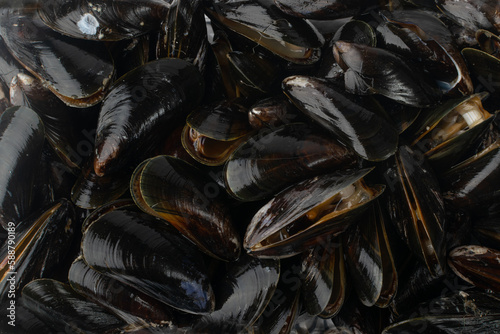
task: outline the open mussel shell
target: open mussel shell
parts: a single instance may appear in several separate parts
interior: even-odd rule
[[[32,199],[32,192],[40,161],[44,139],[44,126],[39,116],[32,110],[23,106],[16,106],[7,109],[0,118],[0,154],[3,158],[0,162],[0,224],[7,229],[9,221],[16,224],[22,220],[29,213]]]
[[[488,96],[488,93],[484,92],[469,96],[448,100],[434,109],[422,112],[420,117],[416,120],[408,131],[413,133],[413,141],[412,146],[417,148],[422,151],[429,160],[431,164],[436,171],[445,171],[458,162],[465,152],[471,149],[477,138],[486,130],[493,119],[492,115],[483,108],[481,101]]]
[[[427,266],[432,276],[440,276],[444,274],[445,266],[445,209],[438,182],[435,176],[425,160],[421,159],[415,152],[406,145],[401,145],[393,161],[388,163],[387,168],[382,172],[388,186],[388,198],[387,205],[390,216],[400,235],[404,239],[411,251],[419,257]]]
[[[337,61],[343,68],[346,72],[344,78],[346,89],[350,93],[362,95],[375,94],[381,94],[399,103],[416,107],[429,107],[435,105],[441,97],[441,93],[436,84],[424,75],[409,62],[393,53],[383,49],[371,47],[366,45],[351,43],[344,41],[337,41],[334,45],[334,54]]]
[[[443,188],[443,196],[448,201],[456,208],[480,211],[485,208],[487,209],[498,204],[500,193],[498,189],[500,177],[500,139],[497,139],[495,142],[475,155],[465,160],[454,166],[443,174],[442,178]]]
[[[289,77],[283,80],[282,86],[285,93],[294,104],[303,112],[335,135],[346,145],[364,159],[374,161],[384,160],[396,152],[398,141],[398,134],[395,128],[386,119],[371,111],[355,103],[332,84],[324,80],[312,77],[298,75]]]
[[[212,288],[208,279],[202,255],[196,248],[172,227],[158,219],[140,211],[124,207],[116,209],[97,217],[96,221],[88,225],[82,239],[82,254],[85,261],[91,268],[123,283],[134,286],[136,289],[173,307],[189,313],[207,313],[212,311],[215,303]]]
[[[224,176],[227,190],[230,195],[242,201],[254,201],[270,197],[290,184],[321,173],[325,173],[334,168],[342,169],[352,167],[356,162],[356,156],[344,146],[313,128],[303,123],[295,123],[282,126],[275,129],[264,129],[252,136],[238,148],[228,160],[224,168]]]
[[[270,301],[276,289],[280,275],[280,262],[276,260],[266,259],[259,259],[244,255],[235,262],[227,264],[227,271],[214,284],[214,290],[216,297],[216,306],[214,312],[204,316],[194,325],[195,333],[239,333],[247,328],[251,327],[261,314]]]
[[[474,290],[456,290],[451,294],[445,295],[421,304],[414,309],[410,311],[409,316],[403,316],[383,330],[382,334],[420,333],[423,327],[427,333],[495,333],[500,325],[500,297],[495,294],[491,294]]]
[[[86,152],[82,149],[82,142],[89,141],[84,135],[84,130],[79,123],[79,116],[75,110],[64,103],[37,79],[23,73],[19,73],[13,80],[10,87],[10,97],[12,105],[24,105],[35,111],[40,117],[44,124],[46,138],[58,156],[71,168],[76,169],[81,165],[83,153],[89,154],[93,151],[91,149]]]
[[[448,256],[448,264],[455,274],[467,282],[480,288],[500,293],[500,279],[498,272],[500,269],[500,252],[496,249],[474,245],[464,245],[451,250]]]
[[[187,123],[182,132],[181,138],[183,146],[190,155],[197,161],[206,165],[213,166],[222,165],[242,142],[251,130],[247,118],[246,109],[236,103],[231,103],[227,101],[200,108],[194,111],[187,116],[186,123]]]
[[[324,39],[314,26],[307,21],[299,18],[288,16],[279,10],[274,4],[272,0],[259,0],[254,2],[233,2],[217,1],[213,3],[213,8],[207,10],[209,16],[218,21],[226,27],[240,34],[266,48],[277,55],[289,61],[296,63],[309,64],[318,61],[320,56],[320,49],[324,42]]]
[[[366,214],[364,219],[353,227],[352,231],[347,235],[344,249],[346,249],[346,260],[350,274],[353,280],[353,285],[361,302],[368,307],[375,305],[382,307],[387,307],[396,293],[398,284],[398,279],[396,267],[392,254],[385,226],[386,222],[380,206],[377,202]]]
[[[31,282],[24,287],[22,294],[25,306],[40,319],[55,330],[61,332],[65,332],[68,330],[74,333],[93,333],[98,334],[119,332],[117,331],[126,324],[114,316],[98,305],[85,299],[72,290],[70,286],[52,279],[39,279]]]
[[[176,123],[184,121],[184,117],[200,102],[204,92],[204,86],[202,76],[194,65],[184,60],[173,58],[168,58],[150,62],[129,72],[114,83],[104,101],[98,119],[96,141],[96,155],[94,161],[94,170],[99,177],[109,172],[127,167],[129,163],[142,161],[146,152],[150,151],[150,147],[164,137],[165,132],[175,127]]]
[[[367,168],[362,170],[339,172],[318,176],[295,184],[277,194],[273,199],[266,204],[255,214],[247,228],[244,240],[244,247],[250,254],[260,257],[273,257],[284,258],[300,253],[315,244],[326,235],[334,236],[343,232],[368,208],[370,203],[383,192],[384,186],[367,187],[362,178],[373,169]]]
[[[132,286],[124,284],[89,267],[80,256],[71,265],[68,275],[68,280],[73,290],[86,298],[102,306],[112,313],[114,313],[128,323],[141,323],[140,319],[159,324],[174,321],[173,310],[156,299],[141,292]]]
[[[73,205],[67,200],[63,199],[47,208],[34,214],[17,225],[7,227],[11,236],[0,250],[0,300],[2,304],[7,301],[8,294],[12,293],[12,285],[19,292],[22,287],[30,281],[37,278],[45,277],[53,271],[62,261],[69,249],[75,230],[76,219]]]
[[[239,237],[233,225],[229,210],[221,196],[221,190],[215,182],[201,174],[199,170],[182,160],[169,156],[159,156],[146,160],[137,167],[130,182],[130,191],[135,202],[142,210],[152,215],[163,219],[180,231],[182,234],[210,256],[228,261],[238,259],[241,247]]]
[[[471,72],[477,77],[481,84],[485,87],[491,92],[497,93],[500,91],[497,84],[500,80],[500,59],[486,52],[479,50],[471,48],[466,48],[461,51],[463,56],[466,60]]]
[[[0,33],[8,49],[21,64],[30,72],[38,78],[66,104],[77,107],[87,107],[98,103],[104,96],[105,91],[113,76],[114,70],[111,58],[105,45],[90,41],[76,40],[62,35],[52,30],[43,23],[35,9],[24,8],[20,9],[4,8],[0,14]]]
[[[115,1],[109,0],[92,2],[80,0],[70,2],[63,0],[48,0],[40,3],[38,11],[43,21],[51,28],[63,34],[76,38],[104,41],[120,40],[133,38],[146,33],[151,30],[160,28],[161,22],[167,14],[169,6],[167,2],[152,0],[141,1],[137,3],[133,1]]]

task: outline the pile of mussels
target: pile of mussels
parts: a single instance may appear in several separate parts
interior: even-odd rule
[[[500,326],[500,124],[500,3],[496,0],[415,0],[411,1],[339,0],[312,1],[288,0],[75,0],[5,1],[0,9],[0,217],[1,226],[0,289],[0,333],[498,333]]]

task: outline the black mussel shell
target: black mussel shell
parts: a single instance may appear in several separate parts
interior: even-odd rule
[[[347,91],[354,94],[366,95],[369,94],[381,94],[399,103],[416,107],[429,107],[435,105],[441,97],[441,93],[436,84],[423,74],[422,71],[406,60],[389,51],[364,45],[340,41],[334,43],[334,52],[336,60],[343,68],[346,72],[344,78]]]
[[[319,242],[323,236],[330,235],[334,236],[343,232],[368,208],[370,203],[383,192],[384,186],[367,187],[361,179],[373,169],[367,168],[363,170],[339,172],[318,176],[298,183],[287,188],[279,193],[256,213],[247,228],[244,240],[244,247],[249,253],[259,257],[276,257],[280,258],[289,257],[302,252],[309,247]]]
[[[234,227],[229,210],[221,196],[222,192],[217,183],[205,176],[196,168],[182,160],[169,156],[158,156],[143,162],[137,167],[130,182],[130,191],[135,202],[145,212],[165,220],[177,229],[187,238],[207,254],[216,258],[228,261],[237,259],[240,253],[241,245],[240,239]]]
[[[74,333],[102,334],[114,332],[126,324],[108,312],[98,305],[85,299],[72,290],[69,285],[50,279],[39,279],[31,282],[25,286],[22,293],[24,301],[26,307],[45,323],[57,331],[63,332],[70,331]]]
[[[251,137],[239,147],[227,161],[224,170],[226,189],[231,196],[243,201],[253,201],[270,197],[290,184],[318,174],[327,172],[333,168],[342,169],[352,167],[356,161],[356,157],[343,145],[304,124],[298,123],[281,126],[277,128],[265,129]]]
[[[472,245],[464,245],[451,250],[448,256],[448,263],[452,270],[461,278],[465,280],[465,281],[478,287],[500,293],[500,279],[498,272],[500,269],[500,251],[482,246]]]
[[[68,280],[73,290],[88,299],[106,308],[109,312],[114,313],[124,320],[128,323],[141,322],[141,319],[158,324],[170,322],[174,320],[174,313],[171,308],[156,299],[141,292],[132,286],[124,284],[89,267],[80,256],[71,265],[68,276]]]
[[[270,301],[276,289],[280,275],[280,262],[276,260],[264,259],[258,259],[245,255],[235,262],[227,264],[228,268],[226,273],[214,284],[214,290],[216,297],[216,306],[214,312],[204,316],[194,325],[195,332],[206,333],[240,333],[241,330],[251,327],[264,310]]]
[[[347,235],[345,245],[346,262],[348,265],[350,275],[353,281],[353,285],[361,302],[366,306],[370,307],[374,305],[381,307],[387,307],[396,293],[398,284],[398,278],[395,264],[385,227],[386,221],[378,201],[365,215],[361,221],[353,227],[351,232]]]
[[[377,161],[386,159],[396,151],[398,142],[398,132],[389,121],[375,113],[357,104],[333,85],[325,80],[306,76],[292,76],[283,80],[282,86],[285,93],[298,108],[325,128],[333,133],[346,145],[366,160]]]
[[[339,28],[333,37],[332,41],[343,41],[366,45],[374,47],[377,45],[377,39],[376,34],[373,28],[367,23],[363,21],[353,19],[347,22]]]
[[[287,98],[280,95],[263,99],[258,101],[249,108],[248,115],[248,121],[251,127],[255,129],[259,129],[267,127],[270,128],[276,128],[289,123],[298,122],[300,119],[300,113],[295,109]]]
[[[309,19],[324,20],[329,20],[352,16],[356,14],[366,5],[366,1],[362,0],[333,0],[317,1],[287,0],[288,1],[280,0],[273,0],[277,7],[285,13],[290,15]]]
[[[446,235],[444,203],[437,178],[424,159],[406,145],[401,145],[395,157],[394,161],[389,163],[382,173],[386,181],[389,196],[387,203],[388,210],[392,221],[400,235],[407,244],[412,252],[418,256],[427,266],[432,276],[440,276],[444,274],[445,266],[445,247]]]
[[[268,49],[279,56],[285,59],[293,62],[307,64],[316,62],[320,56],[320,49],[324,42],[324,39],[314,26],[307,21],[286,15],[275,6],[272,0],[259,0],[254,2],[242,1],[235,2],[215,1],[213,4],[213,9],[207,9],[209,15],[226,27],[244,36]]]
[[[188,115],[181,137],[182,145],[189,154],[197,161],[203,164],[211,166],[223,165],[232,153],[245,139],[251,131],[247,118],[246,109],[239,104],[226,101],[222,101],[215,104],[199,108]]]
[[[83,0],[70,1],[60,0],[47,0],[40,2],[39,13],[43,21],[50,27],[60,33],[76,38],[105,41],[128,39],[136,37],[154,29],[159,29],[161,23],[168,11],[169,3],[164,1],[152,0],[132,1],[134,0],[119,1],[105,0],[91,2]]]
[[[77,107],[86,107],[96,104],[102,99],[114,73],[112,61],[108,51],[104,44],[89,41],[77,40],[64,36],[52,30],[43,23],[35,9],[21,9],[3,8],[0,14],[0,33],[8,49],[21,64],[30,72],[38,78],[66,104]]]
[[[213,310],[215,301],[212,289],[207,276],[202,254],[171,226],[145,213],[123,208],[119,208],[98,217],[96,221],[88,225],[82,238],[82,254],[85,261],[93,269],[103,273],[112,278],[134,287],[140,291],[173,307],[189,313],[207,313]]]
[[[47,208],[34,214],[17,225],[8,227],[9,237],[0,250],[0,304],[8,302],[7,298],[11,293],[19,295],[23,286],[32,280],[52,274],[61,263],[70,247],[75,230],[76,219],[73,205],[67,200],[63,199]]]
[[[486,52],[471,48],[465,48],[462,50],[462,54],[466,61],[471,73],[475,75],[479,81],[479,84],[490,92],[496,94],[500,91],[498,83],[500,80],[500,59]]]
[[[82,142],[90,140],[84,136],[84,130],[80,121],[77,111],[65,104],[43,85],[41,81],[23,73],[19,73],[11,82],[10,93],[10,97],[12,105],[24,105],[35,111],[40,117],[44,124],[46,138],[60,159],[73,169],[77,169],[85,158],[84,154],[88,155],[92,153],[92,148],[86,151],[82,149]]]
[[[0,224],[7,229],[9,221],[16,224],[26,217],[30,210],[32,198],[32,191],[36,175],[39,168],[40,159],[44,140],[44,126],[39,116],[32,110],[26,107],[20,106],[7,108],[0,118],[0,156],[2,156],[0,163]]]
[[[398,318],[398,321],[385,328],[381,334],[420,333],[424,327],[426,333],[496,333],[500,324],[500,297],[495,294],[490,294],[474,290],[456,290],[451,293],[423,303],[419,305],[407,315]]]
[[[448,201],[456,208],[479,211],[498,205],[498,201],[500,197],[500,192],[498,187],[500,183],[500,138],[497,141],[475,155],[465,160],[454,166],[444,173],[442,178],[443,188],[443,196]]]
[[[205,65],[206,51],[208,47],[207,31],[203,8],[203,1],[199,0],[189,1],[171,1],[168,5],[168,13],[166,18],[160,17],[163,21],[157,49],[157,58],[171,57],[185,59],[191,61],[203,74]]]
[[[484,29],[479,29],[476,33],[475,37],[478,42],[481,49],[489,54],[493,55],[497,58],[500,58],[500,36],[494,34]]]
[[[98,121],[96,141],[96,152],[94,162],[94,170],[98,176],[102,176],[108,172],[126,167],[133,162],[142,161],[146,152],[150,151],[151,146],[165,136],[165,132],[173,129],[177,122],[182,122],[187,114],[200,102],[204,92],[204,86],[202,77],[196,67],[184,60],[173,58],[168,58],[150,62],[128,73],[115,82],[103,102]]]

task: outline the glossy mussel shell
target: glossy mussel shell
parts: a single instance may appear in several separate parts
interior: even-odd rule
[[[244,247],[251,255],[263,257],[289,257],[299,253],[316,243],[319,238],[328,234],[335,235],[345,231],[350,224],[369,206],[370,202],[383,192],[385,186],[376,186],[362,189],[362,185],[354,183],[360,180],[372,169],[368,168],[356,171],[348,171],[322,175],[297,183],[279,193],[256,213],[252,219],[247,229],[244,240]],[[350,194],[354,194],[358,197],[356,203],[346,199],[343,192]],[[343,198],[338,202],[330,203],[338,194]],[[341,202],[344,206],[337,210]]]
[[[98,176],[102,176],[108,172],[128,166],[129,163],[142,161],[146,152],[150,151],[150,147],[163,138],[168,130],[174,128],[177,122],[183,121],[185,116],[200,102],[204,92],[204,86],[202,76],[194,65],[184,60],[173,58],[168,58],[150,62],[129,72],[114,83],[102,104],[97,126],[96,144],[96,152],[94,162],[94,170]]]
[[[114,316],[98,305],[84,298],[71,289],[70,285],[51,279],[39,279],[31,282],[24,287],[22,294],[25,306],[40,319],[58,332],[64,332],[98,334],[115,332],[118,328],[123,327],[125,323]]]
[[[35,179],[39,166],[45,132],[43,123],[37,114],[29,108],[16,106],[7,109],[0,118],[0,154],[3,158],[0,162],[0,224],[6,229],[8,222],[18,223],[29,213],[32,200],[32,192]]]
[[[171,226],[156,218],[137,210],[123,208],[114,210],[101,216],[87,227],[82,239],[82,254],[85,261],[90,267],[125,284],[131,285],[140,291],[173,307],[189,313],[207,313],[212,311],[214,307],[214,295],[207,276],[202,254]]]
[[[474,245],[466,245],[455,248],[451,251],[448,257],[448,263],[452,270],[461,278],[467,282],[481,288],[500,293],[500,276],[497,274],[500,269],[500,252],[496,249]]]
[[[387,168],[382,172],[388,186],[388,199],[387,204],[391,219],[400,235],[408,245],[411,251],[425,263],[432,276],[440,276],[444,274],[445,266],[445,212],[444,203],[436,176],[425,161],[406,145],[401,145],[393,161],[389,162]]]
[[[355,103],[333,85],[324,80],[306,76],[292,76],[283,80],[282,86],[285,93],[298,108],[325,128],[333,133],[344,143],[361,157],[367,160],[377,161],[386,159],[396,151],[398,140],[398,132],[387,120],[373,112]]]
[[[489,91],[498,94],[499,88],[497,84],[500,79],[500,59],[484,51],[471,48],[464,48],[461,52],[467,63],[470,70],[478,79],[481,85],[485,87]]]
[[[160,28],[161,20],[166,16],[169,7],[167,2],[153,0],[139,1],[114,1],[110,0],[89,2],[84,0],[71,1],[59,0],[47,0],[40,3],[39,12],[42,19],[48,26],[60,33],[76,38],[109,41],[133,38],[146,33],[151,30]]]
[[[142,162],[135,170],[130,183],[130,191],[135,202],[143,211],[167,221],[206,253],[216,258],[230,261],[238,258],[241,249],[239,237],[234,228],[228,209],[220,196],[222,192],[214,181],[203,176],[201,172],[196,168],[182,160],[169,156],[158,156]]]
[[[207,9],[209,15],[221,23],[226,27],[246,37],[271,51],[277,55],[287,60],[297,63],[313,63],[320,59],[320,49],[325,40],[312,24],[304,20],[286,15],[275,6],[272,0],[260,0],[250,2],[249,1],[237,2],[215,1],[212,9]]]
[[[481,101],[488,96],[488,93],[484,92],[464,97],[448,100],[432,110],[423,111],[420,116],[411,126],[408,131],[414,139],[412,145],[413,147],[423,151],[433,167],[438,171],[446,171],[452,166],[459,161],[460,157],[472,147],[475,141],[487,128],[493,119],[492,115],[485,110],[482,106]],[[461,126],[458,131],[459,124]]]
[[[293,183],[318,174],[327,172],[333,168],[348,168],[356,163],[356,156],[344,146],[306,124],[297,123],[285,125],[274,129],[264,129],[252,136],[238,148],[228,160],[224,168],[224,175],[226,188],[230,195],[242,201],[254,201],[269,197]]]
[[[10,226],[8,230],[11,236],[0,249],[0,303],[9,302],[8,294],[10,294],[11,284],[15,281],[16,292],[20,293],[23,286],[34,279],[50,275],[61,263],[70,247],[74,235],[76,222],[74,208],[70,201],[62,199],[25,219],[15,227]]]
[[[15,9],[11,8],[4,8],[0,13],[0,33],[8,49],[21,64],[30,72],[39,79],[65,103],[77,107],[87,107],[98,103],[102,99],[114,73],[114,69],[110,55],[105,45],[90,41],[78,40],[64,36],[46,26],[40,18],[36,10],[28,8]]]
[[[197,161],[206,165],[214,166],[223,164],[251,131],[248,121],[245,108],[235,103],[224,101],[214,105],[203,107],[194,111],[187,116],[186,125],[183,129],[181,137],[182,145],[191,156]]]

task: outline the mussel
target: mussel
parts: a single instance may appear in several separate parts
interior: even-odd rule
[[[323,236],[330,235],[334,236],[343,232],[368,208],[370,203],[383,192],[385,187],[381,185],[370,187],[366,185],[362,178],[372,170],[368,168],[318,176],[298,183],[282,191],[266,204],[255,214],[247,228],[244,240],[244,248],[252,255],[262,257],[274,257],[283,258],[295,255],[316,244]]]

